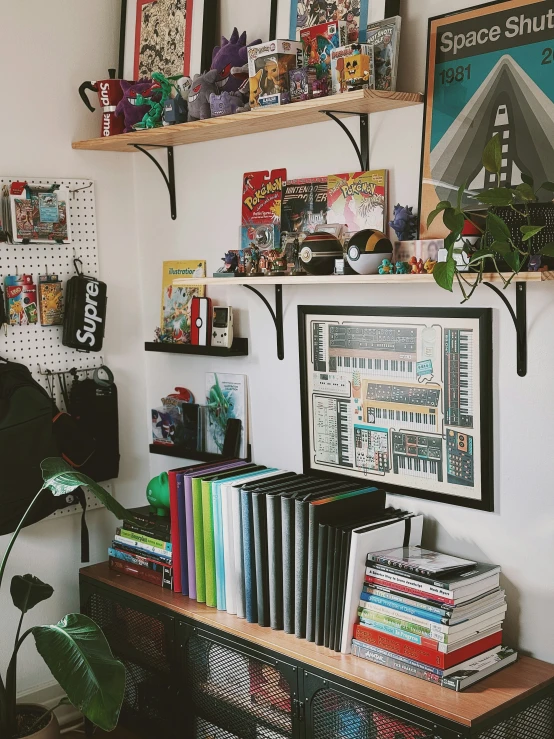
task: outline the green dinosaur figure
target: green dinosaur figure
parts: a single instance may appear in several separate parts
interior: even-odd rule
[[[142,120],[132,127],[136,130],[150,129],[162,126],[162,121],[165,103],[170,96],[174,86],[170,80],[160,73],[153,73],[152,77],[153,83],[151,90],[151,94],[161,91],[161,98],[157,101],[139,94],[136,98],[136,105],[147,105],[151,108],[144,116]]]

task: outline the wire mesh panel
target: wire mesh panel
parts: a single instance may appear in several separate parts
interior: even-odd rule
[[[292,707],[290,686],[278,669],[259,660],[195,635],[188,640],[186,651],[186,671],[195,713],[240,739],[286,739],[292,736]]]
[[[169,672],[169,666],[164,625],[159,619],[94,593],[90,597],[83,612],[95,621],[103,630],[114,652],[121,654],[131,654],[136,653],[138,662],[158,671]]]
[[[315,694],[312,706],[313,739],[417,739],[432,738],[433,733],[415,725],[373,708],[330,689],[322,689]]]
[[[549,696],[513,716],[502,721],[483,733],[479,734],[479,739],[552,739],[554,735],[554,697]]]
[[[125,692],[122,710],[123,714],[134,720],[134,723],[155,726],[157,730],[170,732],[172,711],[172,695],[168,681],[161,679],[159,674],[148,670],[141,666],[123,657],[122,661],[126,669],[126,677]]]

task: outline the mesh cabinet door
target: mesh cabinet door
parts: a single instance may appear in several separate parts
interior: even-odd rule
[[[103,591],[93,591],[84,595],[81,611],[95,621],[102,629],[115,656],[122,661],[126,669],[126,685],[120,723],[147,737],[155,735],[173,737],[173,715],[174,707],[172,651],[171,646],[173,634],[169,632],[170,627],[160,615],[137,609],[131,602],[109,595]]]
[[[431,739],[435,736],[433,730],[407,718],[401,717],[374,705],[359,694],[354,694],[338,685],[305,672],[304,677],[304,686],[306,701],[306,720],[307,736],[311,739]]]
[[[196,732],[191,739],[284,739],[295,739],[298,735],[294,719],[296,704],[296,680],[289,665],[277,661],[244,646],[218,638],[211,633],[198,629],[191,630],[191,634],[184,646],[184,665],[188,697],[196,722]]]

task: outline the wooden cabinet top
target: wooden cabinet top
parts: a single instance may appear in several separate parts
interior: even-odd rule
[[[350,655],[342,655],[287,634],[258,626],[232,615],[206,606],[188,598],[110,570],[107,562],[81,569],[81,576],[145,600],[160,607],[247,641],[326,672],[463,725],[472,727],[550,685],[554,686],[554,665],[526,657],[461,693],[457,693]]]

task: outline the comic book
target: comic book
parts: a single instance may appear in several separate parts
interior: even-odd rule
[[[205,287],[196,285],[192,282],[190,286],[185,287],[173,285],[175,280],[199,278],[206,276],[206,262],[202,260],[195,260],[181,261],[164,261],[163,266],[161,317],[160,327],[163,340],[179,343],[191,343],[191,312],[192,298],[205,296]]]
[[[387,201],[387,169],[328,176],[328,203],[327,224],[343,224],[348,232],[357,232],[364,229],[375,229],[385,233],[386,225]]]
[[[373,46],[375,67],[376,85],[376,90],[396,91],[401,25],[401,16],[396,16],[367,26],[367,43]]]
[[[240,457],[246,459],[248,451],[248,419],[247,396],[247,377],[243,375],[238,375],[218,373],[206,373],[206,428],[205,451],[209,453],[221,454],[223,450],[227,421],[231,419],[239,419],[242,423]]]
[[[291,5],[290,30],[290,38],[299,40],[302,29],[321,24],[336,21],[344,21],[347,25],[347,43],[355,43],[365,40],[365,32],[368,22],[368,0],[292,0]]]
[[[317,225],[327,223],[327,177],[318,178],[290,180],[285,183],[283,194],[281,228],[282,232],[315,232]]]

